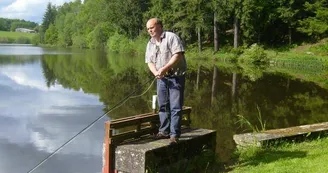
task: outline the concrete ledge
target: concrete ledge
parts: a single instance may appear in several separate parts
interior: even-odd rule
[[[298,126],[287,128],[269,130],[257,133],[252,133],[238,134],[233,136],[233,138],[237,146],[260,146],[265,142],[267,142],[273,140],[287,138],[300,136],[309,134],[310,133],[327,132],[328,130],[328,122],[323,122],[325,123],[322,123],[307,125]]]
[[[163,172],[170,172],[165,167],[197,155],[204,149],[204,147],[215,151],[216,131],[212,130],[204,129],[184,129],[180,138],[178,144],[173,145],[169,145],[169,140],[167,139],[156,140],[149,138],[117,146],[115,150],[115,168],[118,172],[131,173],[156,172],[158,171]]]

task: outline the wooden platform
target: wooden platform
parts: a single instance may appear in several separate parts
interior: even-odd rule
[[[237,146],[262,146],[264,142],[265,143],[274,140],[302,136],[306,136],[312,134],[310,133],[328,132],[328,122],[323,122],[325,123],[322,123],[307,125],[298,126],[287,128],[269,130],[257,133],[252,133],[238,134],[233,136],[233,138]]]

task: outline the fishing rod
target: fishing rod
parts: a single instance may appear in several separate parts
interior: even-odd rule
[[[31,173],[44,163],[58,152],[67,145],[75,139],[76,137],[85,132],[89,129],[97,122],[105,116],[110,112],[117,108],[127,101],[130,98],[138,91],[142,89],[142,87],[152,81],[151,85],[149,86],[145,92],[140,95],[136,96],[133,97],[133,98],[141,96],[147,92],[149,90],[156,79],[156,77],[149,80],[143,84],[138,87],[140,88],[138,88],[132,92],[116,104],[110,109],[107,112],[100,116],[89,124],[89,125],[84,128],[75,135],[68,140],[68,141],[63,144],[53,152],[44,159],[38,164],[26,173]]]

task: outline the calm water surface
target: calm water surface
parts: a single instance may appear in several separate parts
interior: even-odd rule
[[[102,115],[123,98],[152,77],[142,58],[106,54],[102,52],[66,49],[47,49],[38,47],[17,45],[0,45],[0,169],[0,173],[12,173],[27,172],[42,160],[95,119]],[[240,125],[238,115],[243,116],[255,127],[262,129],[260,121],[265,125],[265,129],[272,129],[328,121],[328,86],[326,78],[322,79],[321,73],[328,74],[326,71],[291,68],[287,69],[274,67],[268,67],[260,70],[256,68],[230,66],[216,62],[188,61],[189,69],[187,75],[185,98],[185,105],[192,107],[192,126],[217,130],[217,155],[221,161],[228,161],[235,146],[232,138],[233,134],[251,131],[251,127]],[[94,173],[101,172],[102,162],[102,146],[104,131],[104,121],[147,112],[151,111],[151,97],[155,90],[154,85],[149,92],[142,96],[134,99],[130,99],[117,109],[109,113],[107,117],[97,123],[90,129],[81,135],[37,169],[34,171],[40,173]]]
[[[0,173],[26,173],[47,156],[55,150],[97,117],[103,114],[103,105],[99,100],[97,95],[84,93],[82,89],[76,90],[63,87],[59,82],[48,87],[45,78],[40,61],[45,54],[53,54],[54,50],[43,49],[38,47],[24,46],[0,46],[0,117]],[[46,173],[71,173],[75,172],[92,173],[101,172],[101,155],[103,132],[103,120],[82,135],[33,172]]]

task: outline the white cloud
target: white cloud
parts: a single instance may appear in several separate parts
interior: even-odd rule
[[[22,19],[39,23],[41,23],[44,14],[48,3],[50,2],[54,5],[58,6],[63,4],[63,3],[72,1],[74,0],[1,0],[0,5],[0,17],[7,18],[18,19]]]

